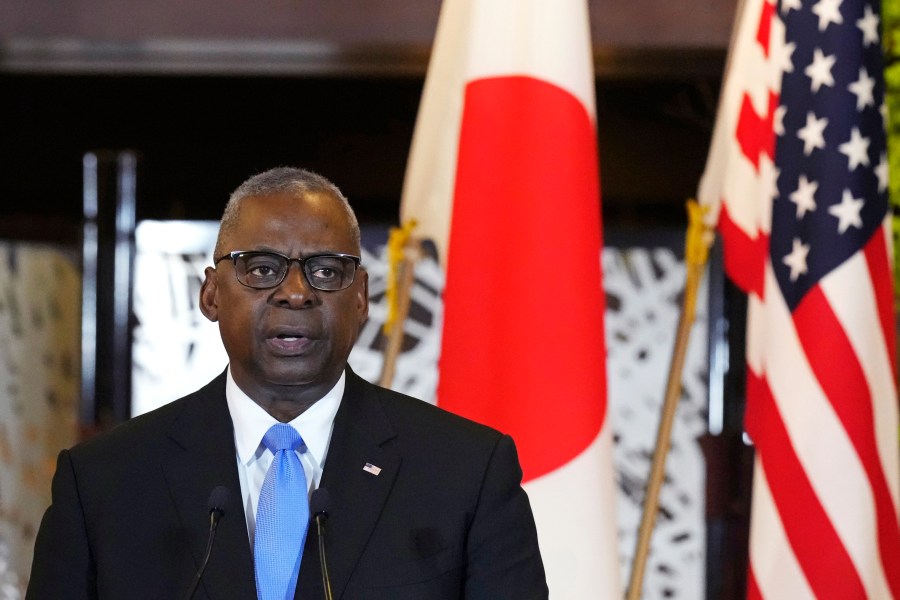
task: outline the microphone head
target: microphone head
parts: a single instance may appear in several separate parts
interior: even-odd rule
[[[217,512],[223,516],[228,504],[229,491],[228,487],[220,485],[214,488],[211,493],[208,500],[208,509],[210,513]]]
[[[310,499],[310,514],[314,517],[321,515],[328,517],[328,507],[330,503],[330,497],[327,489],[320,487],[312,492]]]

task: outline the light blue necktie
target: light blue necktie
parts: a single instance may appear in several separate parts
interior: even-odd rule
[[[267,472],[262,486],[257,510],[254,552],[258,600],[293,600],[305,540],[309,522],[308,487],[303,467],[295,451],[306,452],[306,447],[299,433],[290,425],[279,423],[271,427],[263,437],[263,444],[273,453],[274,458]]]

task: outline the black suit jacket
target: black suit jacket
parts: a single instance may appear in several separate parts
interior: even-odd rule
[[[548,596],[530,504],[520,485],[521,474],[512,438],[429,405],[365,382],[348,369],[345,391],[336,419],[321,483],[329,492],[326,553],[334,599],[536,599]],[[208,498],[212,489],[223,484],[229,489],[230,505],[219,525],[214,546],[196,600],[255,599],[253,563],[241,501],[232,423],[225,398],[225,374],[196,392],[60,454],[52,490],[52,503],[44,516],[37,539],[27,600],[129,599],[178,600],[184,595],[206,549],[209,526]],[[323,598],[315,527],[310,527],[298,584],[297,598],[306,600]],[[367,462],[382,469],[377,476],[362,469]]]

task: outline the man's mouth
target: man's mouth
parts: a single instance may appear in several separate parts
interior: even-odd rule
[[[285,356],[292,356],[302,354],[309,346],[312,342],[311,339],[298,333],[280,333],[267,339],[269,347],[273,350],[275,354]]]

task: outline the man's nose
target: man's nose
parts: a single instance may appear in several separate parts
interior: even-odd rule
[[[289,305],[293,307],[301,307],[317,300],[317,290],[310,285],[304,272],[299,263],[295,262],[291,262],[283,280],[275,290],[275,296],[278,301]]]

